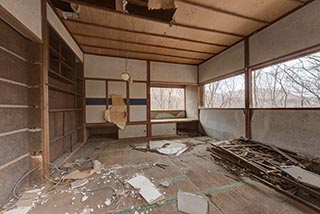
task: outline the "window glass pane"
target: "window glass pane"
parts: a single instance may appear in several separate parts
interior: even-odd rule
[[[238,75],[233,77],[218,81],[204,85],[204,107],[211,108],[243,108],[244,106],[244,74],[240,75]]]
[[[252,77],[252,103],[253,107],[261,108],[270,107],[268,108],[303,107],[320,107],[320,53],[317,53],[300,58],[264,68],[253,72]]]
[[[151,90],[151,110],[184,110],[185,108],[185,103],[184,92],[185,94],[184,88],[168,88],[156,87],[152,87]]]

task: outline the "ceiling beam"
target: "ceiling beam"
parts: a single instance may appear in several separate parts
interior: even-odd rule
[[[173,36],[161,34],[158,34],[149,32],[145,32],[141,31],[133,30],[117,27],[113,27],[99,24],[93,23],[77,20],[71,19],[67,19],[69,20],[65,20],[65,22],[74,23],[78,23],[86,25],[93,26],[106,29],[111,29],[120,31],[124,32],[128,32],[143,35],[153,36],[155,37],[168,38],[183,41],[191,42],[195,43],[208,45],[222,47],[228,47],[230,46],[226,45],[215,43],[197,40],[180,37]]]
[[[96,48],[108,50],[119,51],[132,53],[145,54],[159,56],[175,58],[183,59],[192,60],[204,61],[205,59],[204,58],[188,57],[187,57],[172,55],[149,52],[141,51],[131,50],[119,48],[113,48],[102,46],[92,45],[90,44],[80,43],[80,46],[85,47]]]
[[[139,16],[137,15],[124,13],[120,11],[116,11],[111,9],[95,5],[89,3],[83,2],[76,0],[61,0],[67,2],[76,3],[80,5],[84,5],[89,7],[98,9],[118,14],[122,16],[129,16],[135,18],[156,22],[164,24],[169,25],[170,23],[156,19],[154,19],[147,17]],[[199,27],[192,25],[182,24],[174,22],[170,24],[178,27],[187,28],[193,30],[203,31],[211,33],[215,33],[225,35],[237,37],[242,38],[244,38],[246,35],[229,32],[214,29]]]
[[[237,13],[229,11],[212,6],[202,4],[190,1],[191,0],[175,0],[178,2],[182,2],[191,5],[195,7],[198,7],[204,9],[210,10],[216,12],[225,14],[239,18],[245,19],[261,23],[265,24],[269,24],[269,22],[264,20],[259,19],[252,17],[247,16]]]
[[[108,41],[120,42],[125,43],[137,45],[147,46],[148,47],[163,48],[171,50],[182,51],[193,53],[197,53],[204,54],[212,55],[216,54],[215,52],[211,52],[201,51],[189,49],[179,48],[162,45],[157,45],[146,43],[140,42],[130,41],[123,39],[117,39],[109,38],[102,36],[95,35],[91,35],[79,33],[73,31],[70,32],[75,36],[79,36],[88,38],[99,39],[103,40]]]

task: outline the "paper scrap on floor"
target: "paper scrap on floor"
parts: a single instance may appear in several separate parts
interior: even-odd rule
[[[106,110],[104,115],[104,119],[107,121],[111,123],[114,123],[118,128],[122,129],[126,126],[127,118],[127,108],[126,104],[125,104],[122,96],[120,95],[112,94],[111,96],[112,102],[112,106],[111,108]]]
[[[165,196],[161,194],[159,190],[156,187],[149,179],[142,175],[136,175],[129,180],[126,182],[128,183],[137,190],[138,190],[140,195],[146,200],[148,204],[153,204],[161,201],[165,199]]]
[[[282,170],[283,171],[291,176],[298,181],[310,186],[315,187],[320,189],[320,176],[317,174],[301,168],[296,166],[291,166],[293,167],[283,167]]]
[[[196,194],[179,191],[178,192],[177,197],[178,209],[179,211],[190,214],[207,214],[208,212],[208,201],[205,197]]]
[[[177,141],[171,140],[172,141],[166,140],[163,140],[159,141],[150,141],[149,144],[149,149],[155,151],[155,150],[162,154],[170,155],[175,154],[180,155],[185,151],[187,150],[187,145],[183,143]]]

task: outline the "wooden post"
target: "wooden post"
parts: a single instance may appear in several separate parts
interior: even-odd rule
[[[41,116],[42,138],[42,148],[43,168],[44,174],[49,177],[50,171],[49,167],[50,159],[50,152],[49,129],[49,106],[48,83],[48,59],[49,61],[48,42],[49,42],[48,35],[47,8],[47,0],[41,0],[42,30],[42,35],[41,56],[41,60],[42,64],[41,69]]]
[[[244,47],[245,55],[245,99],[245,130],[246,138],[251,138],[251,94],[252,87],[251,74],[249,54],[249,38],[247,38],[244,40],[245,48]]]
[[[150,94],[151,86],[150,69],[150,62],[148,59],[147,64],[147,137],[150,138],[152,137],[152,133],[151,116],[151,107]]]

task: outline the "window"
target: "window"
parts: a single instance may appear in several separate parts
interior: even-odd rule
[[[184,110],[185,108],[185,89],[183,88],[178,88],[158,87],[152,87],[151,90],[151,110],[155,111],[156,110]]]
[[[283,107],[281,108],[292,107],[320,107],[320,52],[296,59],[257,70],[252,73],[252,106],[258,108],[276,108]]]
[[[243,108],[244,106],[244,74],[242,74],[233,77],[214,82],[204,85],[204,107],[209,108]]]

